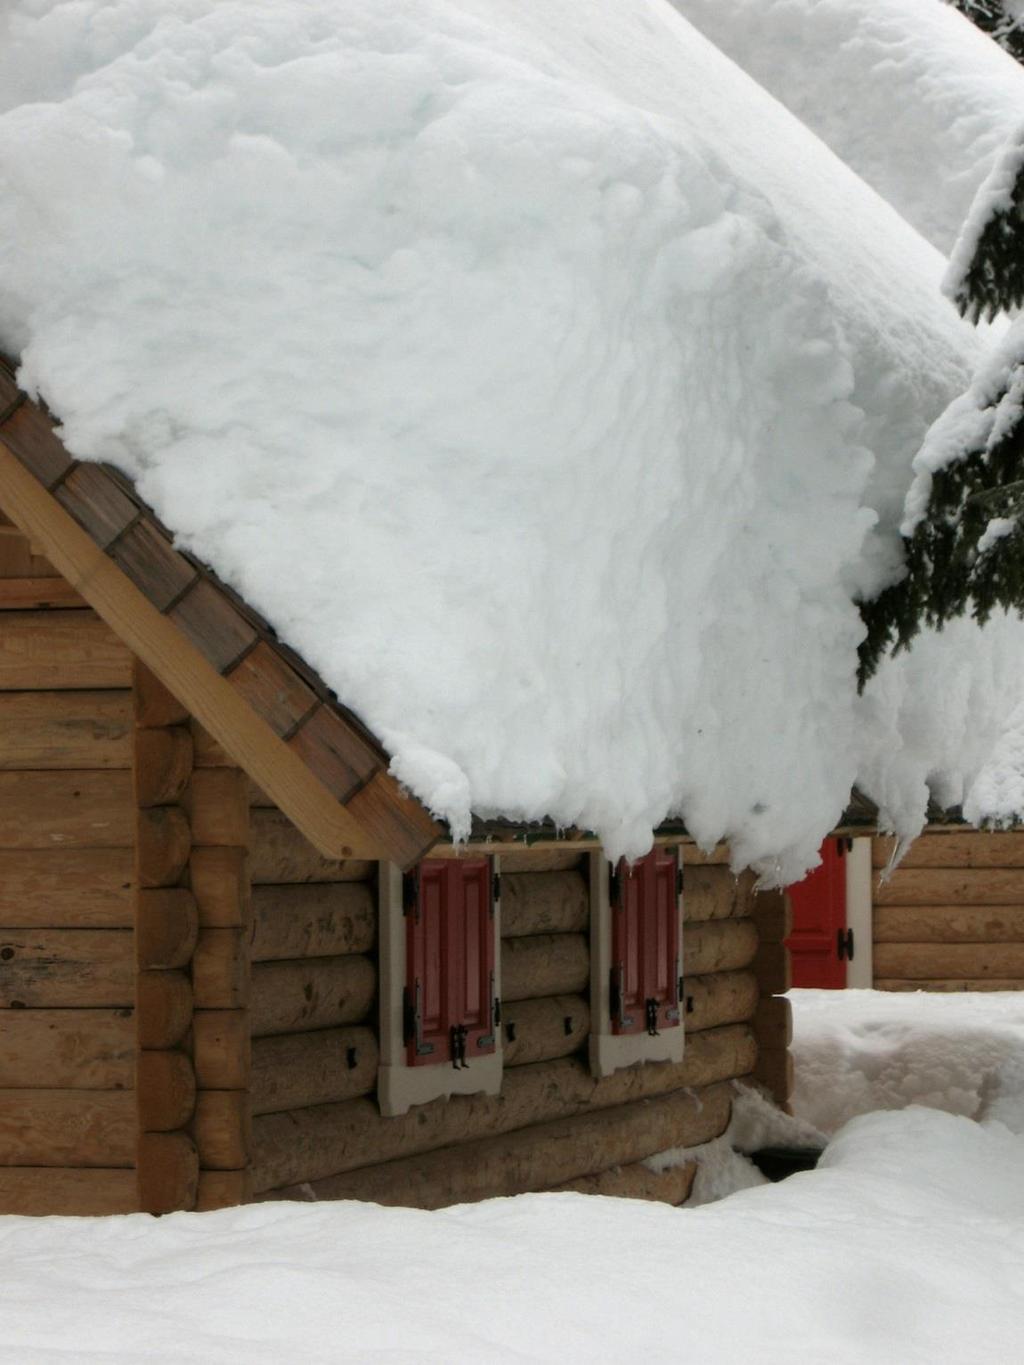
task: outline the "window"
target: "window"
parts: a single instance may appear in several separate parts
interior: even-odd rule
[[[591,855],[592,939],[591,943],[593,1023],[591,1039],[591,1063],[595,1074],[602,1075],[639,1061],[682,1060],[685,1034],[682,1018],[682,870],[676,849],[657,848],[633,865],[622,862],[613,870],[601,854]]]
[[[493,860],[486,858],[426,859],[405,876],[390,863],[381,866],[381,1063],[378,1091],[383,1114],[401,1114],[412,1105],[457,1093],[498,1092],[502,1075],[497,948],[500,933],[498,879]]]

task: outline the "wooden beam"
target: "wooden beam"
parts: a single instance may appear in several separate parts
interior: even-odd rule
[[[131,694],[126,690],[93,690],[0,692],[0,770],[20,770],[131,769]]]
[[[391,851],[367,835],[362,824],[316,779],[298,755],[257,714],[231,683],[219,674],[169,617],[163,616],[0,440],[0,475],[5,511],[24,532],[39,542],[62,575],[87,600],[110,627],[169,688],[205,728],[260,785],[326,857],[339,859],[387,857]],[[373,814],[373,801],[363,801],[369,819]]]

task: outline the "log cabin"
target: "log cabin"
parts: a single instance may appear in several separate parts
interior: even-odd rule
[[[801,987],[947,991],[1024,990],[1024,834],[1018,829],[987,831],[949,822],[940,813],[889,872],[897,851],[895,838],[878,834],[827,840],[822,849],[822,864],[805,881],[789,889],[794,926],[791,938],[793,984]]]
[[[584,832],[483,825],[460,847],[388,773],[388,755],[301,658],[204,566],[183,552],[118,471],[69,456],[44,409],[19,392],[9,366],[0,371],[0,1213],[99,1214],[213,1209],[257,1199],[352,1198],[429,1208],[529,1190],[573,1190],[684,1203],[695,1172],[691,1163],[657,1174],[643,1163],[657,1151],[711,1141],[727,1128],[734,1079],[757,1079],[785,1104],[791,1087],[786,899],[730,872],[724,847],[702,854],[680,829],[662,829],[652,853],[635,866],[612,866]]]

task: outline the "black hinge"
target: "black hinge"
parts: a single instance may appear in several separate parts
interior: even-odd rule
[[[652,997],[645,1000],[645,1024],[647,1033],[652,1037],[659,1036],[658,1026],[658,1002],[656,998]]]
[[[495,998],[493,1002],[493,1021],[495,1028],[501,1024],[502,1016],[502,1004],[500,998]]]
[[[682,865],[677,866],[676,883],[676,891],[677,897],[682,897],[684,890],[684,869]]]
[[[403,1040],[406,1045],[414,1044],[416,1055],[425,1056],[434,1053],[434,1044],[424,1042],[422,1034],[422,1019],[420,1003],[421,991],[420,982],[416,980],[413,992],[407,987],[403,988]]]
[[[609,901],[610,905],[616,906],[620,904],[621,890],[621,877],[617,868],[613,868],[610,873],[609,878]]]
[[[495,905],[501,900],[501,883],[502,879],[500,873],[494,873],[492,877],[492,894],[491,911],[493,915]]]
[[[450,1031],[452,1063],[454,1069],[468,1069],[468,1063],[466,1059],[466,1047],[468,1035],[468,1029],[463,1025],[451,1025]]]
[[[854,959],[854,932],[852,928],[844,930],[840,928],[837,932],[837,956],[840,961],[847,959],[851,961]]]
[[[627,1016],[624,1011],[624,976],[625,970],[623,964],[616,964],[610,970],[609,997],[609,1010],[611,1018],[622,1029],[632,1026],[633,1020],[631,1016]]]
[[[407,916],[415,911],[418,911],[418,884],[415,872],[403,874],[402,898],[403,908],[403,914]]]

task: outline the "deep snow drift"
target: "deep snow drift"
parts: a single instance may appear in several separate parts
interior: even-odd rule
[[[1024,1189],[1024,992],[933,993],[856,990],[835,991],[802,989],[790,991],[794,1023],[793,1051],[796,1081],[793,1105],[796,1115],[830,1134],[853,1117],[875,1110],[923,1105],[980,1120],[999,1120],[1022,1139],[1019,1178]]]
[[[801,119],[941,251],[950,253],[978,188],[1024,108],[1024,68],[951,5],[930,0],[671,0],[678,10]]]
[[[844,806],[861,757],[853,656],[861,629],[850,593],[887,580],[911,459],[929,423],[966,382],[981,345],[938,292],[943,258],[768,95],[660,0],[599,0],[516,7],[497,0],[348,0],[328,7],[310,0],[132,0],[48,6],[18,0],[0,21],[0,345],[23,356],[22,380],[54,406],[73,452],[122,465],[169,526],[272,621],[391,749],[395,773],[461,834],[472,810],[590,826],[614,854],[643,852],[654,824],[673,812],[703,841],[731,837],[735,859],[795,881]],[[941,682],[937,679],[905,720],[913,734]],[[907,829],[923,816],[921,793],[897,815]],[[882,729],[889,764],[903,752]]]
[[[970,1365],[1018,1359],[1024,1323],[1024,1187],[1021,1139],[1000,1128],[922,1109],[857,1119],[830,1146],[819,1170],[694,1210],[569,1194],[523,1196],[431,1213],[353,1204],[270,1204],[219,1213],[93,1219],[0,1219],[0,1360],[14,1365],[159,1360],[165,1362],[303,1362],[540,1361],[694,1360],[706,1365],[803,1361],[811,1365],[932,1365],[943,1358]]]

